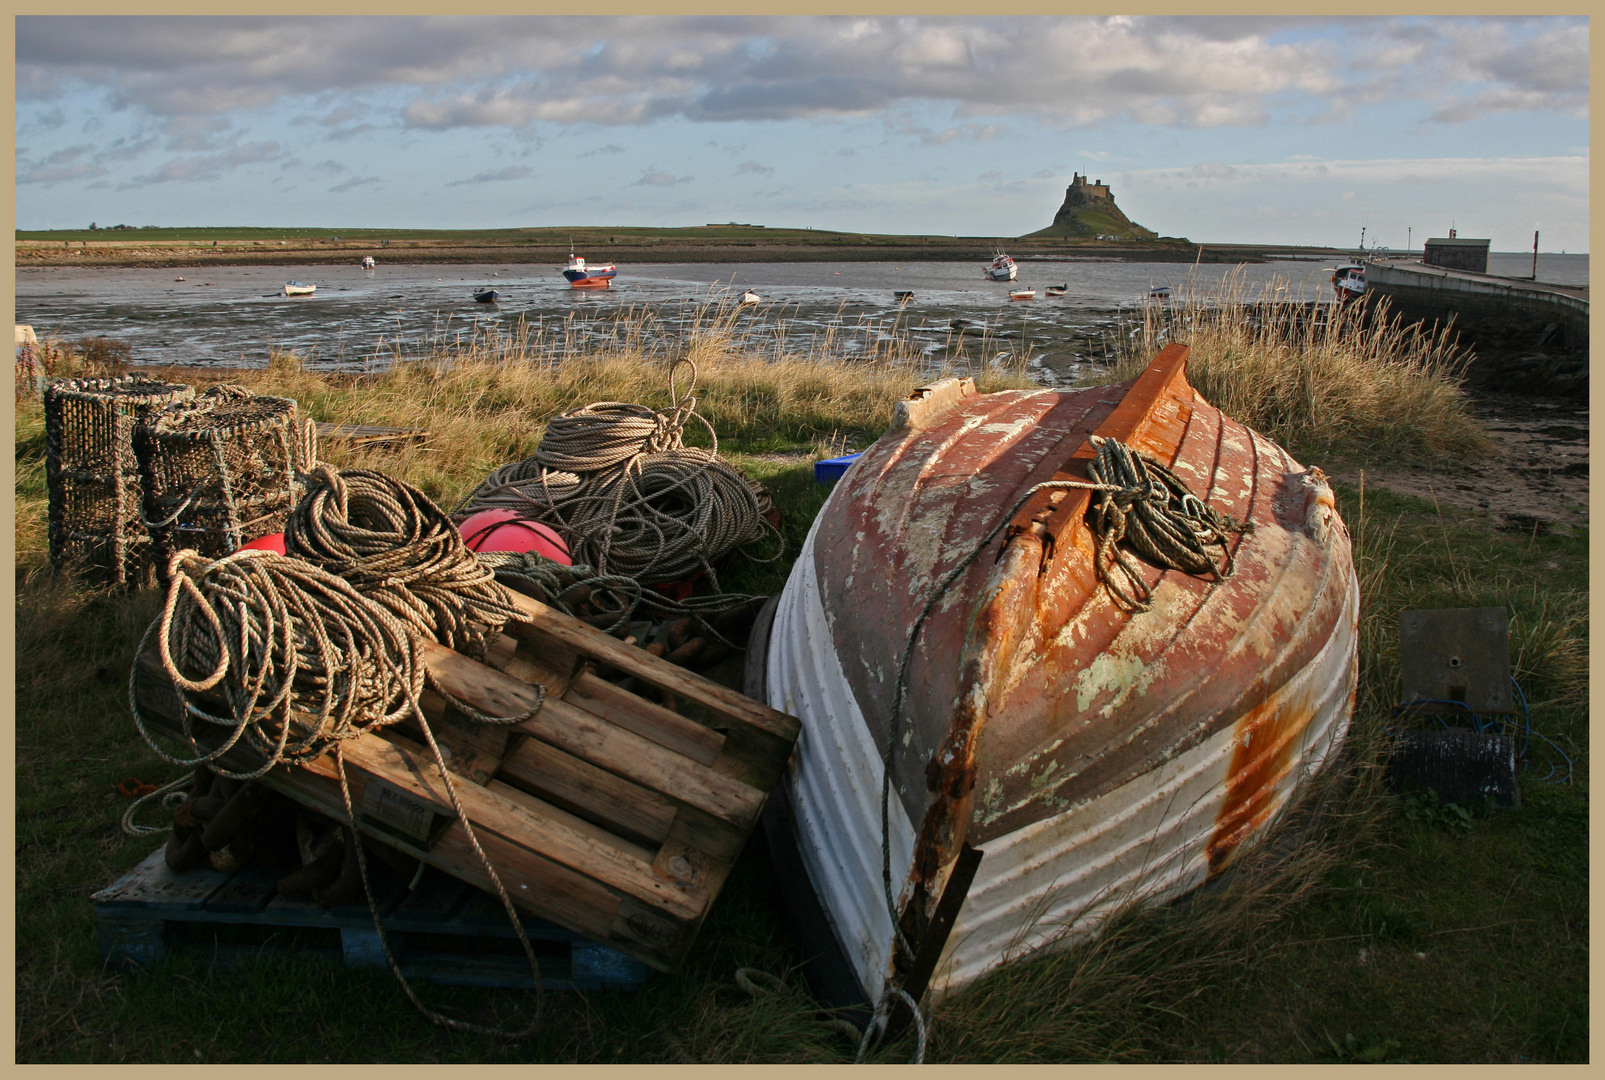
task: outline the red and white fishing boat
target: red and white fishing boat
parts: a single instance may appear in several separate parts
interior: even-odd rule
[[[1001,282],[1012,281],[1016,279],[1018,268],[1011,256],[999,251],[991,262],[985,266],[983,272],[987,279]]]
[[[1336,296],[1340,304],[1350,302],[1364,295],[1366,288],[1366,273],[1364,263],[1352,262],[1339,267],[1328,268]]]
[[[797,756],[765,819],[795,926],[814,962],[806,972],[820,999],[838,1007],[879,1001],[892,981],[913,997],[947,995],[1008,960],[1079,941],[1120,905],[1173,899],[1220,873],[1267,833],[1304,780],[1332,760],[1349,727],[1356,685],[1359,594],[1348,536],[1324,476],[1206,402],[1185,380],[1186,347],[1170,345],[1136,381],[1096,388],[975,393],[973,381],[946,379],[899,403],[893,428],[848,468],[814,523],[785,588],[750,642],[746,691],[803,721]],[[1098,577],[1087,489],[1032,489],[1046,481],[1087,480],[1096,438],[1113,438],[1165,465],[1205,504],[1253,527],[1223,543],[1232,571],[1218,581],[1136,561],[1151,607],[1140,611],[1115,601]],[[894,950],[893,908],[908,948]],[[893,797],[881,802],[888,759]],[[883,889],[883,855],[890,866],[890,898]]]
[[[571,251],[569,260],[562,272],[573,289],[590,289],[609,288],[611,281],[617,274],[617,267],[613,264],[587,266],[585,258],[576,255]]]

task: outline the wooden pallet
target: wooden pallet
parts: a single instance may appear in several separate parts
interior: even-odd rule
[[[528,713],[540,700],[532,681],[548,689],[533,718],[512,727],[472,724],[432,691],[424,696],[423,709],[447,757],[460,802],[509,893],[521,908],[663,971],[673,970],[683,959],[789,759],[801,727],[796,719],[610,636],[516,592],[520,613],[483,664],[431,643],[423,649],[432,676],[447,693],[490,716]],[[414,721],[343,743],[351,794],[363,834],[488,892],[494,887],[455,815],[433,759]],[[305,765],[275,767],[259,781],[319,814],[341,821],[347,816],[332,753]],[[139,670],[138,695],[147,724],[177,739],[182,731],[179,704],[151,649]],[[674,710],[598,677],[598,665],[634,679],[674,706]],[[257,767],[242,742],[219,760],[239,772]]]
[[[322,956],[359,967],[388,966],[366,902],[328,908],[310,900],[289,901],[276,896],[279,873],[256,866],[229,873],[206,869],[173,873],[159,849],[123,877],[93,896],[101,954],[110,966],[152,965],[170,952],[194,952],[221,963],[272,953]],[[407,978],[456,985],[533,988],[534,976],[498,900],[440,872],[426,871],[413,889],[374,863],[376,901],[391,949]],[[544,989],[628,990],[637,988],[652,972],[646,965],[549,922],[530,917],[521,920],[538,958]]]
[[[399,443],[411,441],[425,442],[431,432],[424,428],[392,427],[346,423],[317,422],[316,431],[319,440],[342,440],[360,448],[389,443]]]

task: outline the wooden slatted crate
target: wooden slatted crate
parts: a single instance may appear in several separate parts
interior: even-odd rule
[[[514,594],[521,611],[483,664],[431,643],[423,649],[429,670],[445,692],[490,716],[513,716],[532,710],[539,698],[532,681],[548,687],[545,702],[531,719],[511,727],[472,723],[432,692],[422,706],[455,778],[459,800],[507,890],[521,908],[663,971],[672,970],[684,957],[788,760],[800,730],[798,720],[623,642],[530,598]],[[453,811],[432,756],[415,725],[399,724],[343,744],[351,795],[363,833],[483,890],[493,886]],[[320,814],[344,821],[345,811],[332,753],[305,765],[274,767],[261,782]],[[179,705],[155,657],[146,655],[139,673],[139,702],[149,724],[176,738],[181,731]],[[598,665],[651,687],[672,709],[598,677]],[[250,761],[238,746],[220,760],[236,770]]]
[[[159,849],[121,878],[93,896],[101,956],[112,966],[151,965],[173,951],[198,953],[214,963],[284,951],[342,959],[348,966],[385,967],[384,953],[366,903],[326,907],[308,899],[288,900],[276,895],[277,872],[255,867],[229,872],[205,868],[174,873]],[[412,888],[381,870],[376,901],[391,949],[406,977],[456,985],[531,988],[534,981],[526,958],[498,901],[447,875],[428,870]],[[638,961],[543,920],[527,916],[520,921],[537,952],[544,989],[625,990],[638,988],[651,971]]]

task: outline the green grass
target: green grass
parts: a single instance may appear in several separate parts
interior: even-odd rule
[[[1371,491],[1339,490],[1340,507],[1357,541],[1362,584],[1361,689],[1351,743],[1354,779],[1329,791],[1330,823],[1287,859],[1249,859],[1224,889],[1181,906],[1126,915],[1086,947],[1006,967],[935,1010],[929,1061],[1587,1061],[1587,533],[1533,537],[1499,531],[1491,518]],[[179,954],[144,973],[106,972],[99,962],[89,895],[140,860],[157,842],[121,835],[119,779],[165,780],[177,774],[147,751],[127,714],[125,680],[134,641],[159,608],[154,591],[125,595],[50,577],[45,557],[42,419],[37,405],[19,405],[16,430],[17,608],[17,1059],[25,1061],[446,1061],[727,1062],[852,1060],[853,1045],[819,1022],[796,971],[801,956],[777,917],[761,835],[742,854],[683,968],[632,993],[548,994],[542,1035],[514,1048],[453,1034],[423,1022],[385,971],[361,972],[299,959],[266,960],[221,973]],[[1406,607],[1505,605],[1516,675],[1533,703],[1533,724],[1572,754],[1576,772],[1567,787],[1522,781],[1523,808],[1477,819],[1469,833],[1410,821],[1380,779],[1387,708],[1398,697],[1397,613]],[[427,423],[437,449],[336,457],[336,464],[372,464],[424,486],[444,502],[468,489],[493,465],[528,452],[553,408],[603,397],[667,402],[660,368],[644,357],[607,356],[561,365],[422,365],[357,382],[314,375],[287,361],[248,377],[259,390],[291,393],[318,419]],[[724,351],[716,334],[703,341],[704,408],[720,432],[721,448],[771,487],[785,512],[788,559],[730,573],[732,590],[775,591],[826,493],[811,481],[811,461],[873,436],[886,424],[885,404],[914,381],[893,363],[811,371],[760,366]],[[515,1026],[533,1004],[526,994],[421,986],[426,1003],[478,1021]],[[733,982],[738,966],[784,976],[785,990],[752,999]],[[876,1052],[884,1062],[907,1059],[907,1040]]]

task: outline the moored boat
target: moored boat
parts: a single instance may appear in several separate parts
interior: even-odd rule
[[[363,269],[372,269],[376,266],[376,262],[373,256],[368,255],[363,257],[360,264]]]
[[[741,295],[740,302],[741,305],[757,305],[761,300],[760,295],[751,290],[747,290]]]
[[[1035,299],[1035,291],[1031,289],[1010,290],[1009,297],[1011,301],[1016,301],[1031,300]]]
[[[1045,291],[1045,295],[1050,298],[1060,297],[1064,296],[1068,288],[1068,282],[1060,285],[1046,287]]]
[[[315,293],[316,285],[305,285],[297,281],[292,280],[283,286],[283,295],[290,296],[311,295]]]
[[[496,302],[499,298],[499,292],[494,289],[485,289],[485,290],[474,293],[473,298],[476,302],[485,303],[491,303]]]
[[[1013,258],[1000,250],[996,254],[994,258],[983,270],[985,276],[991,281],[1015,281],[1017,274],[1017,266]]]
[[[574,289],[601,288],[609,288],[611,281],[617,274],[617,267],[613,264],[588,266],[585,259],[576,255],[571,251],[569,260],[562,272]]]
[[[1364,263],[1352,262],[1341,266],[1327,269],[1332,275],[1331,279],[1336,297],[1339,303],[1346,303],[1357,299],[1366,292],[1366,276]]]
[[[905,304],[912,300],[914,296],[913,291],[909,290],[894,291],[894,299],[900,304]]]
[[[783,887],[800,935],[813,918],[808,979],[828,1006],[878,1002],[890,987],[939,997],[1026,953],[1080,941],[1121,904],[1165,901],[1203,884],[1256,844],[1292,801],[1299,783],[1331,760],[1347,731],[1356,683],[1358,590],[1347,533],[1323,475],[1207,403],[1185,381],[1186,347],[1170,345],[1137,380],[1112,386],[977,394],[970,380],[945,380],[899,403],[893,427],[845,473],[814,523],[786,586],[749,646],[748,690],[803,721],[797,760],[765,820],[778,867],[799,870]],[[1169,569],[1126,555],[1128,578],[1094,535],[1088,465],[1105,470],[1111,445],[1148,455],[1215,513],[1205,568]]]

